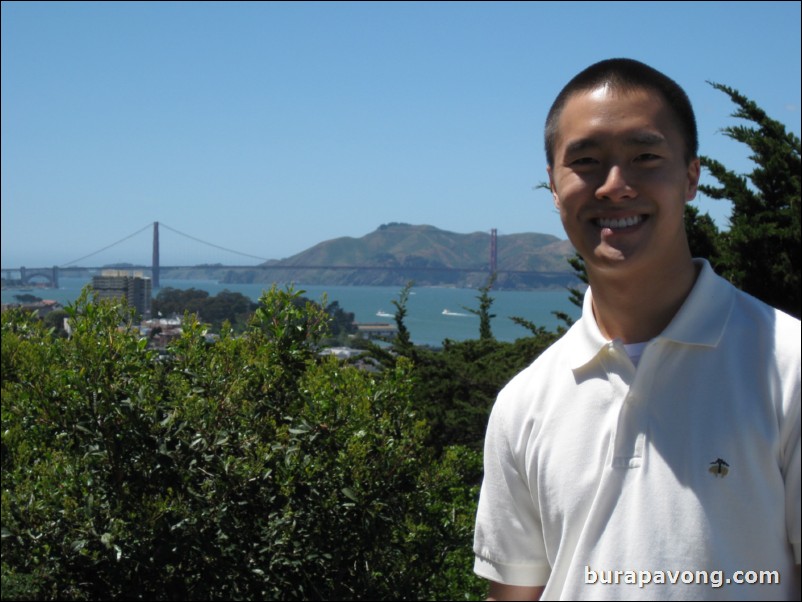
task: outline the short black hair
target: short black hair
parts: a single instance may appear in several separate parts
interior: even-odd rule
[[[605,85],[618,90],[650,89],[659,93],[665,100],[675,113],[685,141],[685,158],[687,162],[698,156],[698,134],[695,116],[691,103],[686,93],[676,82],[657,70],[641,62],[626,58],[614,58],[598,62],[588,67],[570,80],[557,96],[548,113],[544,133],[546,154],[548,165],[554,167],[554,151],[560,115],[569,98],[578,93],[592,90]]]

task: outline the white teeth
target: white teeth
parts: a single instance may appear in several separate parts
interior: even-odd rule
[[[616,219],[608,218],[599,218],[596,223],[602,228],[619,229],[633,226],[639,224],[645,219],[642,215]]]

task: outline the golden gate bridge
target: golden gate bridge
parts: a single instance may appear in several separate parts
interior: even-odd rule
[[[498,270],[497,228],[491,229],[490,234],[488,265],[474,268],[461,268],[430,266],[344,265],[335,264],[323,265],[299,264],[289,264],[282,261],[274,261],[224,247],[187,234],[160,222],[156,221],[113,243],[84,256],[59,266],[35,268],[1,268],[6,281],[16,280],[25,285],[32,283],[34,279],[43,280],[51,287],[58,288],[58,279],[60,274],[77,272],[96,271],[117,268],[133,271],[150,272],[153,289],[160,288],[160,274],[162,270],[170,270],[194,268],[280,270],[378,270],[383,271],[450,272],[500,274],[537,274],[545,278],[565,279],[566,272],[537,272],[522,270]],[[221,250],[260,261],[263,263],[244,265],[203,264],[185,265],[160,265],[160,226],[176,234],[199,243]],[[96,266],[76,265],[120,244],[153,227],[152,246],[152,262],[148,265],[137,265],[127,264],[123,267],[114,265]],[[13,274],[19,274],[19,279],[13,278]]]

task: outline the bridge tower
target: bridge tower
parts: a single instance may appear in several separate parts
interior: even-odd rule
[[[489,266],[491,274],[497,273],[497,228],[491,229],[490,254],[490,262]]]
[[[159,256],[159,222],[156,220],[153,224],[153,239],[152,262],[152,288],[156,289],[160,288],[159,275],[160,275]]]
[[[58,266],[54,266],[51,268],[32,268],[30,269],[23,266],[20,269],[20,281],[26,285],[30,283],[31,278],[38,276],[46,278],[50,284],[50,288],[59,288],[59,270]]]

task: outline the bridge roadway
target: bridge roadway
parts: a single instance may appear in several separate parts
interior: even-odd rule
[[[406,271],[480,273],[491,273],[488,267],[477,268],[456,268],[429,266],[361,266],[339,265],[288,265],[280,264],[242,266],[216,265],[178,266],[160,266],[160,270],[179,269],[251,269],[274,270],[357,270],[373,270],[401,272]],[[518,270],[497,270],[496,274],[536,274],[548,277],[555,277],[564,276],[570,272]],[[135,270],[150,269],[152,266],[140,266],[129,269]]]
[[[271,270],[367,270],[449,272],[472,273],[490,272],[489,268],[456,268],[429,266],[366,266],[332,265],[233,265],[201,264],[199,265],[171,266],[160,265],[160,270],[189,269],[244,269]],[[99,272],[105,270],[138,271],[152,271],[152,265],[127,265],[122,267],[71,266],[55,268],[58,272],[75,272],[88,271]],[[545,276],[563,276],[570,272],[564,271],[505,270],[497,270],[496,274],[537,274]],[[54,268],[25,268],[27,273],[50,271],[54,269]],[[20,268],[1,268],[2,273],[20,272]]]
[[[344,271],[349,270],[397,272],[431,272],[484,273],[491,274],[488,267],[469,268],[453,268],[429,266],[363,266],[341,265],[295,265],[279,264],[233,265],[202,264],[183,266],[159,266],[159,271],[185,269],[221,269],[244,270],[327,270]],[[64,267],[38,268],[4,268],[0,270],[10,281],[12,273],[19,272],[23,274],[22,280],[27,285],[34,276],[44,276],[54,286],[58,286],[58,275],[73,272],[82,272],[87,271],[100,273],[105,270],[114,270],[152,272],[153,265],[127,265],[118,267],[107,266],[99,267],[70,266]],[[546,279],[556,279],[569,278],[573,275],[569,272],[520,270],[496,270],[497,275],[507,274],[512,275],[536,275]]]

